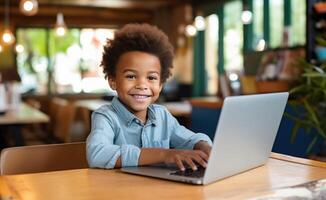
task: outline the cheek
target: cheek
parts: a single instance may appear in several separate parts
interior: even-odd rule
[[[122,90],[125,92],[128,92],[135,89],[136,85],[137,84],[133,81],[124,81],[123,83],[119,84],[119,86],[121,89]]]
[[[160,93],[162,88],[161,85],[157,85],[152,89],[156,92],[154,93],[158,93],[159,94]]]
[[[131,84],[128,84],[128,82],[124,82],[124,83],[118,85],[120,86],[118,86],[121,91],[125,91],[125,92],[131,89],[132,88]]]

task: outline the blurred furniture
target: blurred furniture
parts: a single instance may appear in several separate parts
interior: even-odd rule
[[[34,136],[31,138],[29,138],[24,135],[24,139],[26,140],[33,139],[31,140],[35,139],[35,137],[42,140],[46,134],[44,134],[44,132],[43,127],[47,125],[43,124],[35,124],[35,123],[24,127],[24,131],[26,131],[26,130]],[[41,103],[38,101],[34,99],[25,99],[24,102],[28,105],[36,109],[41,110]]]
[[[8,110],[4,115],[0,115],[0,131],[1,133],[6,132],[12,132],[14,137],[15,143],[16,146],[24,145],[24,141],[22,135],[21,130],[23,126],[28,125],[39,123],[44,123],[49,122],[49,118],[48,116],[37,109],[30,106],[22,102],[18,109],[12,110]],[[5,139],[4,139],[2,135],[0,135],[2,142],[1,146],[7,146],[7,144],[3,144]]]
[[[250,94],[263,93],[280,92],[284,92],[289,91],[293,82],[289,81],[282,80],[272,81],[258,81],[256,80],[256,76],[250,76],[246,75],[241,77],[242,93],[243,94],[245,95]]]
[[[0,72],[1,76],[0,74],[2,80],[1,81],[1,82],[5,82],[16,81],[20,82],[21,80],[19,73],[18,74],[17,68],[16,66],[13,66],[9,67],[0,67]],[[13,59],[14,61],[14,57],[12,57]]]
[[[76,108],[73,102],[71,102],[65,99],[55,97],[51,100],[50,104],[49,113],[51,119],[50,128],[51,132],[53,135],[54,139],[59,141],[62,142],[70,142],[71,140],[71,129],[75,116]]]
[[[69,170],[47,173],[29,174],[6,176],[0,177],[0,181],[2,188],[3,196],[14,199],[28,199],[32,197],[37,200],[42,199],[109,199],[141,199],[180,199],[247,199],[270,193],[277,189],[300,184],[315,180],[321,179],[326,177],[326,164],[319,162],[276,154],[272,154],[266,165],[245,172],[219,181],[204,187],[185,184],[169,181],[123,173],[118,170],[90,169]]]
[[[189,102],[187,101],[182,101],[178,102],[165,102],[160,104],[164,106],[165,106],[170,113],[175,117],[189,117],[191,114],[192,108]]]
[[[45,114],[38,110],[24,103],[21,103],[20,107],[16,110],[8,110],[4,115],[0,115],[0,125],[8,125],[23,124],[40,123],[44,123],[49,121],[49,117]]]
[[[205,133],[207,135],[213,140],[215,135],[215,132],[217,124],[220,114],[223,101],[221,98],[215,97],[201,97],[199,98],[193,98],[189,100],[190,103],[192,107],[191,120],[191,122],[190,129],[195,132]]]
[[[257,93],[257,83],[256,76],[254,75],[248,76],[250,75],[242,75],[244,76],[240,76],[241,85],[242,89],[242,94],[246,95],[249,94],[253,94]]]
[[[196,97],[198,98],[193,98],[189,99],[189,101],[191,105],[191,107],[198,107],[211,108],[215,109],[217,108],[221,108],[223,104],[223,99],[218,97]]]
[[[27,99],[23,101],[30,106],[39,110],[41,109],[41,103],[35,99]]]
[[[280,92],[286,92],[290,90],[291,86],[291,82],[289,81],[282,80],[279,80],[275,81],[257,81],[256,86],[257,84],[257,92],[259,93],[263,93]]]
[[[39,145],[7,148],[2,150],[0,158],[0,169],[1,175],[7,175],[27,173],[32,173],[54,171],[62,170],[75,169],[87,168],[88,166],[86,159],[86,145],[83,141],[79,143],[53,144],[45,145]]]
[[[257,81],[255,76],[242,76],[241,79],[242,90],[242,94],[246,95],[250,94],[263,93],[282,92],[286,92],[290,90],[293,83],[294,82],[282,80],[272,81]]]

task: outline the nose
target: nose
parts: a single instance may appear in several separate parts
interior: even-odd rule
[[[141,90],[147,90],[148,88],[147,83],[145,79],[139,79],[139,80],[136,85],[135,88]]]

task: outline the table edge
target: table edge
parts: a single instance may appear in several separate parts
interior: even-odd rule
[[[306,165],[317,167],[324,168],[326,169],[326,162],[319,161],[313,160],[297,157],[292,156],[278,153],[272,152],[270,156],[270,158],[271,158],[284,161],[296,163]]]

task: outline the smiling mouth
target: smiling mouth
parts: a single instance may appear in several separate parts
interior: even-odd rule
[[[151,95],[143,95],[135,94],[131,94],[131,96],[137,100],[141,100],[149,98]]]

